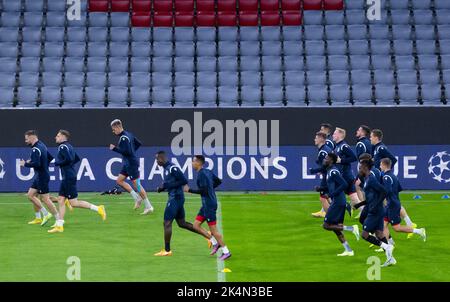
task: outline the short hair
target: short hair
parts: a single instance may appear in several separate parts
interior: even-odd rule
[[[194,158],[195,158],[199,161],[200,161],[202,165],[205,163],[205,157],[202,155],[195,155]]]
[[[62,129],[57,132],[63,135],[68,139],[70,138],[70,132],[68,130],[64,130]]]
[[[114,119],[111,123],[111,127],[115,127],[119,126],[122,127],[122,121],[119,119]]]
[[[372,160],[373,158],[371,154],[367,153],[362,153],[359,157],[358,159],[360,162],[366,160]]]
[[[372,134],[380,140],[384,139],[383,138],[383,134],[382,130],[378,129],[373,129],[371,132]]]
[[[327,129],[331,131],[332,129],[332,125],[329,123],[322,123],[321,125],[320,123],[320,128],[324,128]]]
[[[346,134],[346,130],[342,128],[336,127],[335,131],[337,131],[343,135],[345,138]]]
[[[360,128],[364,131],[366,136],[370,135],[371,130],[369,126],[365,125],[361,125]]]
[[[391,168],[392,164],[392,163],[391,159],[387,158],[383,158],[382,160],[381,158],[381,164],[385,165],[386,167]]]
[[[329,159],[330,157],[331,159],[334,164],[337,162],[337,155],[334,153],[328,153],[327,157],[328,155]]]
[[[159,151],[155,154],[159,156],[161,155],[164,155],[165,157],[166,153],[166,152],[162,150]]]
[[[36,136],[38,135],[36,130],[27,130],[25,133],[26,136],[30,136],[32,135]]]
[[[321,132],[317,132],[315,135],[325,140],[326,140],[327,137],[325,133]]]

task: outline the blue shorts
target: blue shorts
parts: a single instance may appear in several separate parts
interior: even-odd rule
[[[164,213],[164,220],[167,221],[173,221],[174,219],[178,220],[179,219],[184,219],[185,217],[184,203],[184,199],[169,199],[166,205],[166,207]]]
[[[368,205],[366,205],[361,212],[359,220],[359,222],[363,225],[368,215]]]
[[[363,224],[363,230],[366,231],[370,233],[374,233],[376,231],[383,231],[384,227],[384,215],[373,215],[369,213]]]
[[[327,193],[328,193],[328,189],[326,180],[326,176],[323,176],[321,181],[320,183],[320,187],[324,189],[323,190],[319,192],[321,198],[325,198]]]
[[[401,223],[401,217],[400,215],[401,207],[397,207],[391,208],[387,207],[389,208],[386,208],[386,214],[384,220],[392,225],[397,225]]]
[[[64,197],[70,200],[78,197],[78,195],[76,183],[77,182],[76,179],[69,179],[67,180],[62,180],[61,185],[60,183],[59,196],[60,196]]]
[[[329,224],[341,224],[345,221],[344,220],[346,208],[346,203],[332,201],[329,208],[328,208],[324,221],[325,222]]]
[[[38,194],[48,194],[49,192],[49,178],[42,178],[36,177],[33,181],[31,188],[37,190],[38,192]]]
[[[217,206],[213,207],[208,207],[202,206],[198,213],[196,217],[196,220],[200,222],[204,222],[206,220],[208,225],[216,225],[216,218]]]
[[[343,191],[348,195],[355,193],[356,193],[355,181],[356,181],[355,177],[351,174],[344,174],[343,176],[344,180],[348,183],[348,187]]]
[[[137,166],[128,166],[124,165],[119,173],[125,176],[130,178],[130,180],[140,179],[139,178],[139,167]]]

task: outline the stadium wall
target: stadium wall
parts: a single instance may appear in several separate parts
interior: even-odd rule
[[[139,151],[142,183],[150,191],[162,182],[162,172],[154,162],[155,151],[163,149],[174,155],[173,159],[184,171],[189,180],[196,180],[190,164],[190,155],[200,153],[207,153],[209,166],[224,180],[221,190],[311,190],[318,182],[317,176],[307,174],[309,168],[315,166],[315,148],[312,141],[320,123],[325,122],[347,129],[348,143],[355,145],[354,132],[361,123],[384,130],[386,144],[399,159],[396,170],[405,189],[450,189],[450,108],[424,107],[397,107],[392,108],[278,108],[255,109],[251,108],[199,109],[48,109],[0,110],[0,192],[24,191],[30,186],[33,175],[27,168],[20,168],[18,163],[21,158],[28,158],[30,150],[23,143],[23,133],[29,129],[37,129],[41,138],[50,148],[50,153],[55,153],[54,136],[59,129],[68,129],[72,134],[72,142],[83,159],[78,166],[79,191],[102,191],[112,187],[121,164],[120,156],[108,149],[110,143],[117,144],[117,139],[111,132],[109,124],[112,119],[119,118],[124,122],[126,128],[132,132],[142,141],[144,146]],[[59,170],[51,165],[51,190],[57,190],[60,179]]]

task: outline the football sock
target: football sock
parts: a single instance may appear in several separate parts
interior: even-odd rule
[[[228,248],[226,247],[228,246],[224,246],[222,249],[222,250],[224,254],[228,254],[229,252]]]
[[[133,189],[130,193],[135,201],[139,200],[140,197],[138,193],[136,193]]]
[[[379,246],[381,246],[382,242],[375,237],[376,236],[370,235],[365,240],[372,244]]]
[[[353,226],[343,226],[343,230],[346,231],[353,231]]]
[[[404,218],[404,220],[408,226],[411,226],[413,223],[407,214]]]
[[[144,204],[146,209],[153,207],[152,206],[148,198],[145,198],[144,200]]]
[[[96,206],[92,204],[90,206],[90,210],[97,212],[98,212],[98,206]]]
[[[165,243],[165,251],[168,252],[170,251],[170,243]]]
[[[218,243],[214,236],[211,236],[210,240],[213,245],[216,245]]]
[[[37,219],[41,219],[41,212],[39,211],[37,212],[35,212],[35,216]]]
[[[416,234],[417,234],[421,235],[422,233],[423,232],[419,229],[413,229],[413,233]]]
[[[346,241],[343,243],[342,244],[344,247],[346,251],[351,252],[352,250],[349,245],[347,241]]]
[[[42,214],[45,216],[49,215],[48,214],[48,213],[47,209],[43,206],[41,209]]]

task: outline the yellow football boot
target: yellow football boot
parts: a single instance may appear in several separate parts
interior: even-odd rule
[[[316,212],[311,214],[313,217],[318,218],[324,218],[326,214],[326,212],[321,210],[321,211]]]
[[[28,222],[29,225],[39,224],[39,226],[42,222],[42,219],[40,218],[37,218],[33,219],[34,220]]]
[[[56,226],[50,230],[48,230],[48,233],[60,233],[64,232],[64,227],[62,226]]]
[[[159,252],[154,254],[154,256],[172,256],[172,251],[170,251],[168,252],[163,249],[164,250],[162,250]]]
[[[104,222],[106,219],[106,211],[104,205],[100,205],[98,208],[98,213],[101,217]]]

